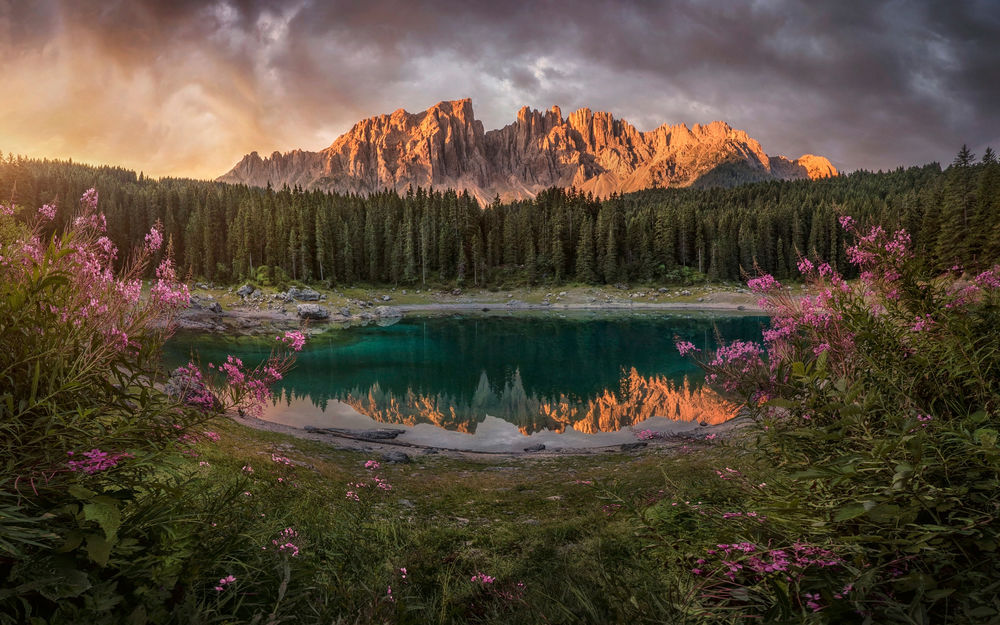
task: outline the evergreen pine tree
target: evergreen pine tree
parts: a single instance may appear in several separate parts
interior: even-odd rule
[[[576,252],[576,279],[581,282],[591,284],[597,282],[595,265],[593,222],[589,216],[585,216],[580,226],[580,234]]]

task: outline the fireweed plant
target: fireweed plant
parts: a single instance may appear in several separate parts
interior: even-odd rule
[[[160,348],[171,331],[174,313],[189,304],[188,289],[178,278],[158,223],[150,230],[142,247],[123,257],[108,236],[95,189],[85,192],[75,215],[62,214],[54,204],[33,211],[10,203],[0,206],[0,587],[0,623],[163,622],[205,612],[207,600],[219,613],[228,589],[240,584],[231,572],[213,568],[240,539],[238,524],[219,529],[206,521],[228,508],[238,510],[240,485],[198,485],[191,477],[195,446],[219,439],[206,425],[216,411],[235,407],[250,410],[269,397],[268,387],[289,368],[305,337],[295,332],[278,338],[279,349],[265,365],[249,371],[234,359],[217,367],[222,375],[209,387],[214,399],[184,402],[169,398],[161,389]],[[64,218],[61,233],[52,234],[57,216]],[[181,396],[200,390],[185,387]]]
[[[832,266],[802,258],[798,266],[814,294],[795,298],[769,274],[748,281],[773,319],[760,344],[735,342],[699,359],[710,381],[743,398],[756,426],[734,449],[734,465],[717,471],[727,488],[741,487],[749,515],[732,513],[716,527],[717,543],[682,555],[693,575],[692,612],[708,621],[744,619],[814,622],[986,623],[1000,620],[1000,427],[1000,268],[967,272],[957,265],[944,275],[928,271],[912,251],[906,231],[887,232],[878,225],[862,232],[850,217],[841,217],[841,226],[857,238],[846,258],[860,269],[860,280],[848,284]],[[741,477],[742,466],[769,471],[767,485]],[[679,351],[699,357],[689,344],[678,344]]]

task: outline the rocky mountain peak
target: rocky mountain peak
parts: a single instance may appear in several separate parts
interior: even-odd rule
[[[807,154],[796,160],[767,156],[758,141],[721,120],[692,126],[667,124],[643,133],[625,120],[617,119],[610,113],[581,107],[564,118],[558,105],[544,112],[522,106],[511,125],[487,132],[475,117],[471,98],[439,102],[421,113],[410,113],[402,109],[360,121],[323,151],[313,152],[298,150],[263,158],[253,151],[218,180],[262,186],[287,184],[333,191],[367,194],[387,188],[403,191],[410,186],[467,190],[486,204],[497,195],[506,200],[530,197],[550,186],[572,187],[601,196],[656,187],[731,185],[767,179],[802,179],[838,175],[836,170],[826,158]]]

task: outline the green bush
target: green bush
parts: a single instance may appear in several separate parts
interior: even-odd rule
[[[969,277],[958,266],[946,275],[929,274],[909,249],[909,238],[903,230],[890,235],[876,226],[848,250],[848,256],[862,271],[860,283],[849,285],[830,267],[802,259],[799,266],[813,287],[814,297],[794,298],[769,275],[749,281],[774,317],[763,346],[738,342],[722,348],[705,366],[711,380],[744,397],[757,426],[744,444],[738,467],[720,469],[719,478],[744,485],[745,509],[760,516],[734,515],[718,525],[718,542],[730,545],[691,562],[701,581],[697,612],[708,620],[759,617],[823,622],[984,623],[1000,619],[1000,447],[1000,267]],[[773,550],[807,549],[823,550],[820,565],[805,559],[774,568]],[[766,486],[742,478],[742,467],[769,467]],[[692,345],[678,344],[682,352],[694,351]],[[850,218],[841,220],[853,232]]]
[[[241,476],[209,482],[192,472],[195,445],[218,437],[206,429],[207,411],[178,403],[160,391],[160,347],[169,333],[173,313],[188,303],[187,287],[177,280],[170,258],[164,256],[145,295],[142,280],[163,242],[158,226],[149,233],[146,246],[123,263],[104,231],[104,217],[96,212],[97,194],[91,189],[82,200],[82,210],[66,233],[45,239],[40,235],[54,211],[44,206],[35,217],[12,206],[0,209],[0,494],[0,623],[193,622],[196,615],[225,613],[227,597],[217,598],[211,584],[247,543],[247,530],[274,531],[247,523]],[[217,388],[230,405],[242,405],[265,391],[256,375],[230,364]],[[244,388],[234,388],[232,376],[245,380]],[[259,562],[260,553],[244,562]]]

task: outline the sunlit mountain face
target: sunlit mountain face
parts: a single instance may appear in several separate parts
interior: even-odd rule
[[[406,318],[389,327],[370,326],[335,330],[313,338],[301,354],[295,369],[283,380],[276,403],[266,411],[265,418],[292,424],[325,427],[428,426],[477,436],[490,418],[499,419],[524,437],[541,432],[592,435],[620,431],[656,418],[667,421],[721,423],[733,416],[739,406],[703,384],[703,372],[689,359],[681,358],[674,346],[676,340],[691,341],[706,353],[715,348],[718,338],[758,340],[767,319],[762,317],[650,315],[539,315]],[[234,352],[248,363],[265,356],[269,345],[259,341],[181,334],[167,346],[167,366],[185,361],[192,351],[207,363]]]

